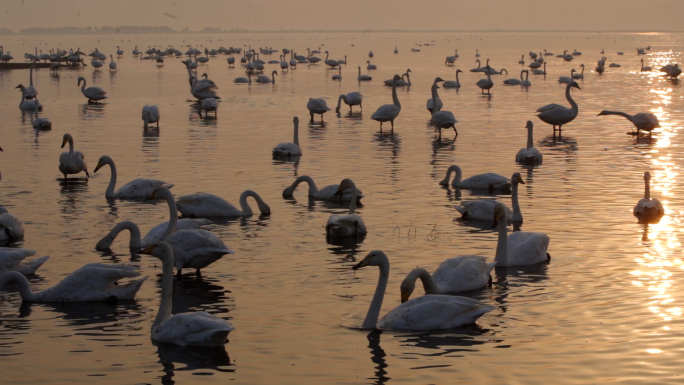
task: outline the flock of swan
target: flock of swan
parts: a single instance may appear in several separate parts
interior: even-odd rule
[[[511,209],[493,198],[467,202],[457,208],[464,220],[489,221],[498,232],[496,251],[493,261],[478,255],[464,255],[444,260],[431,275],[427,269],[417,268],[407,275],[400,287],[402,304],[380,318],[380,312],[389,276],[389,257],[381,250],[372,251],[354,266],[354,271],[371,265],[379,268],[377,287],[362,327],[405,330],[429,330],[453,328],[474,322],[493,307],[468,297],[442,294],[472,290],[491,285],[491,272],[494,268],[531,265],[548,262],[550,237],[541,232],[508,232],[507,223],[522,224],[523,218],[519,203],[518,186],[525,183],[517,171],[509,178],[492,172],[465,177],[459,165],[451,165],[440,184],[456,188],[511,194]],[[153,255],[162,261],[162,287],[159,310],[150,331],[152,340],[186,346],[221,346],[234,328],[227,320],[202,312],[171,314],[173,269],[180,280],[184,269],[194,269],[197,275],[214,262],[233,252],[219,237],[200,227],[211,223],[211,218],[252,216],[254,211],[247,202],[251,197],[262,215],[272,214],[269,205],[254,191],[246,190],[239,197],[239,209],[218,195],[202,193],[174,197],[170,189],[174,186],[162,180],[143,178],[132,180],[117,189],[118,174],[113,157],[101,155],[93,173],[109,165],[110,181],[104,193],[109,199],[162,199],[168,204],[169,220],[155,226],[143,237],[139,226],[131,221],[122,221],[96,243],[96,249],[107,249],[122,231],[128,230],[130,249]],[[78,302],[132,299],[148,277],[129,280],[139,276],[137,269],[129,266],[88,264],[70,274],[55,286],[40,292],[32,292],[27,277],[49,259],[44,257],[25,262],[36,251],[13,248],[0,248],[0,288],[7,288],[7,282],[16,282],[23,301],[42,302]],[[282,196],[292,196],[300,183],[307,183],[309,198],[335,202],[349,206],[348,214],[332,214],[324,226],[327,237],[359,237],[368,233],[368,226],[355,209],[364,195],[350,178],[319,189],[311,176],[303,175],[282,191]],[[578,116],[578,106],[571,96],[571,89],[581,89],[576,80],[584,79],[584,65],[581,71],[559,81],[566,83],[565,96],[570,105],[549,104],[538,109],[538,118],[559,131]],[[426,106],[431,115],[430,123],[440,132],[451,127],[458,136],[454,114],[444,109],[438,94],[439,82],[446,88],[461,88],[457,68],[455,81],[446,81],[439,77],[434,79]],[[195,61],[185,61],[192,93],[199,101],[201,112],[217,111],[217,86],[208,78],[197,78],[192,64],[207,62],[198,60],[195,53]],[[410,84],[411,69],[396,75],[386,83],[392,86],[392,103],[380,106],[370,117],[382,124],[389,122],[393,133],[395,120],[402,111],[396,87]],[[62,147],[69,145],[68,150],[60,155],[58,168],[65,178],[82,173],[90,177],[84,154],[75,149],[73,137],[68,133],[63,136]],[[658,221],[665,213],[659,201],[650,197],[650,173],[645,172],[645,195],[634,208],[634,215],[647,222]],[[6,244],[23,236],[23,227],[18,219],[0,206],[0,242]],[[277,144],[272,151],[273,158],[290,158],[303,156],[299,141],[299,117],[293,117],[293,142]],[[619,115],[629,119],[637,129],[637,136],[642,130],[650,133],[660,125],[652,113],[627,114],[622,112],[604,110],[597,115]],[[532,121],[525,125],[528,145],[517,153],[515,162],[527,165],[542,164],[542,155],[534,146]],[[18,86],[22,93],[21,111],[39,112],[37,91],[30,71],[30,87]],[[492,75],[508,71],[495,71],[488,63],[470,71],[487,75],[475,84],[489,94],[494,85]],[[86,87],[86,78],[78,77],[78,84],[89,103],[107,99],[107,93],[99,87]],[[331,110],[323,98],[310,98],[307,105],[311,121]],[[336,111],[339,115],[342,103],[362,109],[363,97],[358,91],[339,95]],[[150,123],[159,126],[160,112],[156,105],[143,106],[142,117],[145,129]],[[235,83],[250,83],[253,75],[258,74],[257,53],[253,52],[243,62],[246,68],[253,63],[255,69],[247,71],[247,79],[237,78]],[[519,79],[505,80],[503,84],[529,86],[529,70],[523,69]],[[543,57],[553,54],[531,53],[532,69],[545,68]],[[275,83],[278,72],[273,69],[271,76],[257,75],[256,82]],[[422,283],[426,295],[411,298],[418,280]],[[338,69],[342,63],[329,58],[326,50],[324,64]],[[457,51],[446,58],[445,65],[454,65],[459,56]],[[309,49],[308,63],[316,63]],[[361,77],[360,65],[358,82],[371,79]],[[568,54],[564,53],[563,60],[569,61]],[[372,69],[369,60],[366,69]]]

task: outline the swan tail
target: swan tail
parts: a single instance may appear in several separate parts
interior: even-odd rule
[[[16,270],[24,275],[31,275],[35,274],[36,270],[49,259],[49,256],[45,256],[22,264],[18,266]]]

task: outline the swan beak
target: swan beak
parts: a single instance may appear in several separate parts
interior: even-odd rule
[[[401,302],[403,303],[408,301],[409,299],[410,293],[408,291],[402,290],[401,293]]]
[[[145,248],[140,252],[143,254],[147,254],[151,255],[156,245],[151,245]]]
[[[101,161],[98,161],[98,163],[95,169],[94,168],[94,173],[95,173],[103,166]]]
[[[357,270],[360,268],[370,265],[371,259],[373,258],[369,255],[364,258],[364,259],[354,266],[353,265],[352,270]]]
[[[64,148],[65,144],[69,141],[65,138],[64,137],[63,142],[61,146],[61,148]]]
[[[522,184],[526,184],[525,183],[522,178],[521,176],[517,176],[517,179],[518,183]]]

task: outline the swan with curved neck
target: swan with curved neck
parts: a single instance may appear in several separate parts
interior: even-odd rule
[[[326,186],[319,190],[313,179],[307,175],[301,175],[291,185],[284,189],[282,193],[283,197],[292,197],[295,190],[300,183],[304,182],[308,184],[308,196],[313,199],[320,200],[335,201],[339,201],[339,203],[347,202],[351,202],[352,198],[352,191],[349,187],[338,194],[337,191],[339,187],[339,184],[334,184]],[[357,189],[356,203],[359,204],[363,196],[361,190]]]
[[[124,284],[117,282],[122,279],[136,277],[141,275],[134,266],[129,266],[92,263],[84,266],[70,274],[54,286],[39,292],[33,292],[26,277],[18,271],[9,271],[0,274],[0,288],[10,281],[14,281],[18,284],[21,297],[24,302],[82,302],[128,300],[133,299],[143,283],[148,277],[144,277]]]
[[[562,133],[562,126],[574,120],[578,114],[578,105],[572,98],[570,92],[571,88],[581,89],[576,81],[571,81],[566,87],[565,95],[572,108],[570,108],[557,104],[549,104],[538,109],[537,110],[539,119],[548,124],[552,125],[554,131],[553,133],[555,137],[556,127],[558,125],[559,137]]]
[[[294,129],[294,133],[293,142],[289,143],[281,143],[276,146],[272,151],[272,155],[275,157],[284,157],[301,156],[302,152],[301,148],[299,144],[298,135],[298,130],[299,120],[297,116],[293,118]]]
[[[272,73],[271,77],[270,77],[263,75],[258,76],[258,77],[256,80],[256,82],[263,83],[271,83],[275,84],[275,76],[279,75],[278,74],[276,70],[273,70]]]
[[[525,70],[525,80],[524,80],[519,84],[524,87],[528,87],[531,86],[531,82],[529,80],[529,70]]]
[[[648,66],[644,66],[644,61],[645,60],[641,59],[641,66],[640,71],[645,72],[652,71],[652,67]]]
[[[582,64],[580,66],[582,69],[581,73],[576,73],[572,74],[572,78],[575,79],[584,79],[584,74],[585,66],[586,65]]]
[[[366,266],[378,266],[380,273],[375,292],[362,326],[365,329],[416,330],[434,330],[455,328],[467,324],[475,323],[477,319],[495,308],[468,297],[437,295],[426,295],[412,299],[403,303],[386,314],[383,318],[378,321],[389,277],[390,264],[387,255],[379,250],[373,250],[366,257],[351,269],[356,270]]]
[[[107,94],[102,88],[98,87],[90,87],[86,88],[86,79],[83,77],[78,77],[78,86],[80,86],[82,94],[88,99],[88,102],[96,102],[108,98]],[[81,83],[82,81],[83,85],[81,87]]]
[[[492,191],[510,191],[511,183],[509,179],[501,175],[493,173],[485,173],[472,176],[462,181],[462,169],[457,165],[452,165],[447,170],[445,178],[438,183],[441,185],[448,186],[450,178],[452,172],[455,172],[455,177],[451,183],[453,187],[476,189],[484,189]]]
[[[355,92],[350,92],[346,94],[341,94],[338,98],[338,103],[336,109],[336,113],[340,113],[340,110],[342,101],[349,106],[351,115],[352,111],[352,106],[358,105],[362,113],[362,106],[363,96],[361,93],[353,91]]]
[[[444,81],[438,77],[435,81],[432,86],[432,96],[433,106],[437,106],[437,109],[432,110],[431,124],[439,130],[439,136],[441,139],[442,129],[447,128],[453,128],[456,136],[459,135],[454,124],[458,122],[450,111],[440,111],[441,108],[440,103],[437,102],[438,98],[437,94],[437,90],[439,87],[437,84],[438,81]]]
[[[84,156],[80,151],[74,151],[73,137],[69,133],[63,135],[63,142],[60,148],[64,148],[67,142],[69,145],[69,152],[63,152],[60,156],[59,170],[64,176],[65,181],[68,174],[77,174],[83,171],[86,173],[87,178],[89,178],[89,174],[87,169],[87,165],[85,161]]]
[[[167,242],[161,242],[147,248],[145,252],[150,253],[161,260],[163,269],[161,291],[161,300],[157,315],[151,327],[151,340],[183,346],[217,347],[225,345],[227,336],[234,328],[228,321],[205,312],[199,312],[172,314],[172,304],[174,253],[173,249]]]
[[[533,132],[533,123],[528,120],[526,125],[527,131],[527,144],[526,148],[521,148],[516,155],[516,162],[520,164],[533,165],[541,164],[543,159],[542,155],[539,150],[534,147]]]
[[[629,120],[637,129],[636,135],[638,136],[642,130],[648,132],[650,136],[654,128],[660,128],[659,122],[657,118],[654,114],[650,113],[638,113],[634,115],[630,115],[626,113],[618,111],[613,111],[603,110],[596,116],[611,115],[617,115],[622,116]]]
[[[234,82],[237,83],[242,83],[251,84],[251,72],[247,72],[247,78],[243,77],[239,77],[234,79]]]
[[[176,201],[176,206],[183,216],[196,217],[245,217],[252,216],[253,212],[247,201],[247,197],[253,197],[256,201],[261,214],[266,215],[270,215],[270,208],[261,198],[257,193],[251,190],[245,190],[240,196],[239,200],[241,211],[234,206],[222,198],[212,194],[202,193],[192,194],[179,197]]]
[[[139,250],[153,244],[160,242],[176,230],[187,230],[198,229],[202,226],[211,224],[212,222],[206,219],[199,219],[191,218],[179,219],[172,217],[171,221],[166,221],[161,223],[149,230],[147,234],[141,239],[141,232],[137,224],[131,221],[126,220],[118,223],[106,236],[99,240],[95,247],[96,250],[108,250],[120,232],[126,230],[130,232],[129,248],[135,250]]]
[[[664,214],[664,209],[661,202],[655,198],[650,198],[650,181],[651,177],[650,172],[646,171],[644,174],[644,184],[645,182],[644,198],[640,199],[638,203],[634,206],[633,214],[638,217],[641,222],[652,223],[657,223]]]
[[[435,112],[439,111],[443,108],[443,103],[439,96],[437,92],[438,87],[432,91],[431,98],[427,99],[426,106],[427,109],[431,115]],[[433,82],[433,85],[437,85],[440,82],[445,81],[439,77],[436,77]]]
[[[461,72],[464,72],[459,69],[457,69],[456,72],[456,80],[454,81],[450,80],[444,81],[443,86],[445,88],[459,88],[461,87],[458,74]]]
[[[492,199],[480,199],[478,200],[461,202],[461,206],[456,207],[457,211],[460,211],[462,220],[489,220],[493,219],[494,205],[498,202]],[[518,199],[518,194],[519,184],[525,184],[519,172],[515,172],[511,178],[512,187],[511,188],[511,198],[512,210],[504,206],[506,211],[506,217],[509,222],[522,223],[523,219]]]
[[[117,179],[117,170],[114,162],[112,158],[106,155],[100,156],[100,158],[94,172],[95,173],[107,164],[110,168],[111,172],[110,181],[105,192],[105,197],[112,199],[116,198],[137,199],[145,199],[158,188],[167,183],[161,180],[146,178],[138,178],[127,183],[116,191],[115,190]]]
[[[507,235],[506,212],[503,203],[497,202],[494,207],[494,215],[492,227],[498,229],[498,238],[495,259],[497,267],[527,266],[547,261],[551,258],[547,252],[550,238],[545,234],[534,232],[525,232],[517,231]]]
[[[336,60],[329,59],[329,51],[325,51],[326,56],[324,62],[327,65],[332,68],[335,68],[339,66],[339,62]]]
[[[355,211],[356,206],[359,199],[359,193],[353,181],[349,179],[345,179],[340,182],[337,190],[334,195],[335,196],[343,194],[345,190],[349,189],[351,192],[350,207],[347,215],[342,215],[334,214],[330,216],[326,225],[326,235],[332,237],[344,237],[364,235],[367,233],[367,228],[363,220]]]
[[[394,120],[399,114],[401,110],[401,105],[397,96],[396,87],[398,81],[402,78],[398,75],[394,75],[393,79],[392,88],[392,92],[393,104],[387,104],[380,107],[376,110],[370,118],[380,122],[380,131],[382,134],[382,123],[389,121],[392,127],[391,131],[393,134],[393,124]]]
[[[368,81],[372,80],[372,77],[368,75],[362,75],[361,72],[361,68],[362,67],[358,66],[358,70],[357,81]]]

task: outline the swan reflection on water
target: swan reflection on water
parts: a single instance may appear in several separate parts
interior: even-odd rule
[[[189,347],[163,343],[153,342],[157,349],[159,360],[163,367],[164,374],[161,378],[163,384],[174,384],[173,378],[176,371],[198,371],[196,374],[201,374],[206,375],[211,373],[199,371],[204,369],[218,372],[229,373],[235,372],[235,365],[231,364],[229,356],[224,347]],[[178,367],[178,363],[185,366]]]

